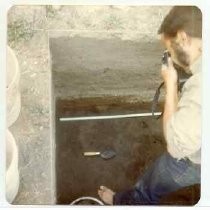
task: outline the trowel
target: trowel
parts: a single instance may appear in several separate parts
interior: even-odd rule
[[[84,152],[84,156],[99,156],[104,159],[110,159],[116,156],[116,152],[113,150],[104,150],[106,151],[98,152]]]

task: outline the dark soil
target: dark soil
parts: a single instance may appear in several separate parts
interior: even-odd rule
[[[104,185],[116,191],[121,191],[132,187],[150,164],[167,149],[163,138],[162,131],[161,121],[151,117],[144,117],[106,120],[79,121],[73,122],[59,122],[59,117],[70,116],[106,115],[115,114],[150,112],[151,104],[141,103],[142,104],[134,103],[132,104],[124,102],[122,98],[95,98],[93,99],[82,99],[70,101],[58,100],[56,104],[56,178],[57,200],[57,204],[69,204],[78,197],[85,196],[92,196],[98,198],[97,191],[100,185]],[[199,193],[198,188],[192,187],[177,194],[169,195],[169,199],[165,198],[161,203],[172,205],[170,204],[180,205],[185,204],[190,205],[197,201]],[[105,160],[100,157],[84,157],[82,152],[93,151],[103,151],[107,149],[112,149],[116,151],[116,157],[109,160]]]
[[[161,122],[150,117],[144,118],[131,118],[107,120],[82,121],[74,122],[59,122],[58,118],[62,116],[74,116],[103,115],[133,113],[146,111],[149,112],[147,104],[138,104],[118,103],[122,100],[111,99],[93,99],[70,101],[57,101],[57,138],[56,151],[57,159],[56,163],[57,169],[57,195],[58,203],[68,203],[81,196],[92,196],[97,197],[97,189],[102,184],[108,186],[116,191],[125,189],[135,184],[137,179],[149,164],[153,160],[163,152],[165,148],[161,130]],[[110,148],[115,150],[117,154],[115,158],[108,160],[104,160],[99,157],[84,157],[82,152],[89,151],[103,151]]]

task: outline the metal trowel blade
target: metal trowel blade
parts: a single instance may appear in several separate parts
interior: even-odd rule
[[[113,150],[108,150],[101,152],[100,156],[104,159],[110,159],[116,156],[116,152]]]

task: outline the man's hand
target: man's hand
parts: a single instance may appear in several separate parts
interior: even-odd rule
[[[175,85],[176,86],[177,86],[177,82],[178,78],[177,72],[174,67],[172,61],[170,57],[168,59],[168,66],[166,65],[162,65],[161,74],[165,84],[166,88],[169,86]]]

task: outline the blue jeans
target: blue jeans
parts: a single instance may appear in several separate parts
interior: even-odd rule
[[[188,186],[195,184],[200,183],[200,164],[193,164],[190,160],[186,159],[177,160],[167,153],[164,153],[160,158],[156,160],[153,164],[138,181],[134,188],[123,192],[119,192],[114,195],[114,205],[153,205],[157,204],[163,196],[182,188]]]

